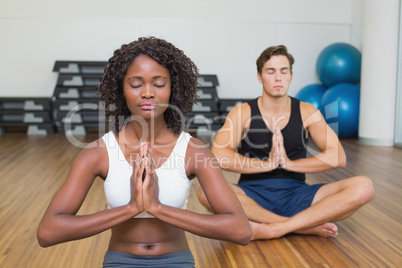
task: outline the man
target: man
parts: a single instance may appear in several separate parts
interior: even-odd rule
[[[295,60],[283,45],[266,48],[257,60],[257,77],[263,88],[262,96],[246,103],[235,106],[229,113],[224,124],[215,138],[212,150],[223,169],[241,173],[239,183],[231,186],[237,195],[249,219],[252,229],[252,240],[277,238],[289,233],[311,234],[326,237],[337,237],[338,227],[332,222],[344,219],[352,214],[360,207],[371,200],[374,196],[373,184],[368,177],[358,176],[327,184],[309,185],[305,183],[305,173],[321,172],[335,168],[343,168],[346,164],[346,156],[336,134],[326,123],[321,113],[312,105],[298,100],[287,95],[293,75],[292,66]],[[307,136],[312,139],[319,151],[313,156],[307,158]],[[197,194],[203,205],[211,209],[201,189]]]

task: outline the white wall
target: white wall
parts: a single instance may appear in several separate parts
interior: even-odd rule
[[[393,146],[394,142],[395,128],[395,106],[398,71],[397,73],[398,61],[399,9],[400,0],[388,0],[386,6],[382,0],[366,0],[363,7],[364,13],[364,29],[361,82],[359,124],[359,142],[367,144],[385,146]],[[381,57],[374,56],[380,51]]]
[[[217,94],[222,98],[248,98],[260,95],[262,87],[257,83],[255,61],[263,49],[271,45],[285,44],[295,57],[294,78],[289,94],[294,95],[305,85],[318,82],[315,72],[315,62],[318,55],[324,47],[335,42],[346,42],[360,45],[361,41],[359,35],[351,35],[359,32],[359,7],[361,0],[252,0],[248,1],[230,0],[150,0],[146,1],[128,0],[108,1],[104,0],[72,1],[49,0],[0,0],[0,96],[51,96],[56,82],[57,75],[51,71],[56,60],[107,60],[116,48],[139,37],[152,35],[164,38],[178,46],[197,64],[202,74],[217,74],[221,85]]]
[[[363,13],[364,7],[364,1],[367,1],[365,0],[351,0],[352,4],[351,29],[350,44],[354,45],[355,47],[361,51],[362,51],[363,45],[363,40],[364,22],[363,24],[364,16],[364,11]]]

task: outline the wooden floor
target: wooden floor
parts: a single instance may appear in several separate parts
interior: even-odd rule
[[[339,237],[332,239],[328,239],[315,236],[291,235],[278,239],[252,242],[246,246],[241,246],[230,243],[203,238],[188,233],[189,244],[196,260],[197,267],[310,267],[402,267],[402,150],[397,148],[368,146],[360,144],[355,140],[342,140],[349,160],[347,167],[341,170],[335,170],[321,174],[308,175],[308,183],[331,182],[355,175],[367,175],[373,179],[376,191],[376,195],[373,201],[362,208],[351,217],[338,223]],[[42,136],[28,136],[24,134],[6,134],[0,135],[0,267],[57,267],[100,267],[108,244],[109,231],[87,239],[67,243],[44,249],[39,246],[36,239],[36,228],[51,198],[66,176],[74,156],[79,152],[80,148],[74,146],[61,134]],[[79,213],[89,213],[106,208],[102,181],[98,179]],[[188,210],[207,213],[198,201],[195,194],[199,186],[195,180],[191,188]],[[238,174],[224,172],[228,182],[236,182]],[[90,135],[86,140],[93,140]]]

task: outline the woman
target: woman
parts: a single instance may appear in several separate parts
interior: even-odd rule
[[[164,40],[151,37],[141,38],[116,50],[110,59],[98,89],[100,99],[105,105],[106,117],[111,131],[82,150],[73,163],[67,179],[54,196],[38,228],[38,240],[40,245],[45,247],[68,241],[86,238],[111,228],[112,232],[108,250],[105,255],[104,267],[133,267],[145,263],[156,266],[161,263],[165,266],[182,267],[194,267],[194,260],[185,237],[185,231],[209,238],[224,240],[245,245],[249,243],[251,232],[248,221],[235,195],[224,179],[215,158],[202,142],[182,131],[184,115],[189,114],[196,99],[198,71],[196,66],[183,52]],[[97,176],[103,179],[108,209],[89,215],[75,216]],[[199,214],[185,209],[191,181],[194,177],[198,178],[201,186],[215,214],[209,215]]]

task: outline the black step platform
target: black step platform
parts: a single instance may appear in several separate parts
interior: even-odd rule
[[[75,99],[73,98],[80,99],[90,99],[95,98],[97,97],[96,92],[96,87],[56,87],[53,96],[57,99]]]
[[[51,115],[50,111],[34,111],[12,110],[0,110],[0,122],[4,122],[4,123],[8,122],[23,123],[51,123],[52,121]]]
[[[29,135],[42,135],[53,134],[55,131],[53,125],[50,123],[29,123],[9,122],[0,122],[0,134],[6,133],[10,133],[23,132]]]
[[[56,61],[53,70],[55,72],[61,73],[76,74],[76,73],[83,74],[103,74],[104,72],[104,68],[106,67],[107,63],[106,61]]]
[[[0,110],[16,110],[29,111],[27,110],[34,111],[41,111],[50,110],[51,108],[51,99],[49,98],[45,98],[25,97],[7,97],[3,98],[0,98]]]
[[[104,118],[100,112],[99,100],[96,94],[96,88],[99,84],[108,61],[77,61],[57,60],[52,71],[58,72],[58,79],[53,94],[53,106],[54,124],[59,132],[66,133],[66,125],[68,129],[67,132],[84,134],[100,127],[104,122]]]
[[[222,113],[227,113],[233,108],[237,105],[240,104],[244,103],[250,100],[251,99],[219,99],[219,111]]]
[[[220,85],[219,84],[218,80],[217,75],[213,74],[203,74],[199,77],[198,82],[200,88],[205,87],[213,87],[215,88]]]
[[[0,99],[0,134],[10,132],[23,132],[29,134],[49,134],[54,132],[52,113],[52,103],[51,98],[21,97],[4,97]]]
[[[102,74],[60,74],[57,81],[57,86],[70,87],[79,87],[90,86],[95,87],[99,85]]]

